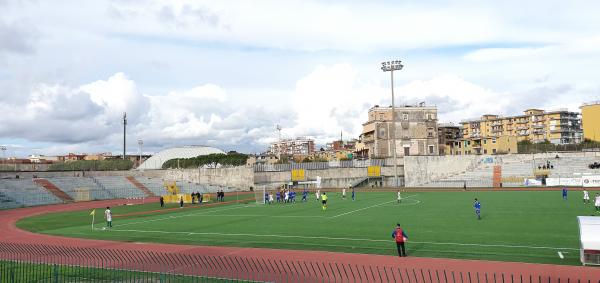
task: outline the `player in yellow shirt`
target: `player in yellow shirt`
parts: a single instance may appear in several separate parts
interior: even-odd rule
[[[327,200],[328,198],[325,192],[323,192],[322,195],[322,209],[325,210],[327,209]]]

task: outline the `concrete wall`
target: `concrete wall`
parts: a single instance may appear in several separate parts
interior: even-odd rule
[[[15,178],[18,174],[19,178],[32,178],[35,176],[39,178],[60,177],[76,177],[109,176],[145,176],[153,178],[163,178],[166,171],[164,170],[153,170],[137,171],[131,170],[133,171],[43,171],[39,172],[35,171],[33,172],[0,172],[0,178]]]
[[[488,158],[491,156],[479,155],[463,155],[459,156],[410,156],[404,157],[404,167],[405,187],[412,187],[443,178],[453,174],[461,173],[468,170],[472,170],[483,159]]]
[[[252,167],[241,166],[243,167],[210,169],[173,169],[165,170],[164,179],[167,180],[181,180],[196,183],[232,187],[242,190],[249,190],[251,186],[254,186],[254,173]]]

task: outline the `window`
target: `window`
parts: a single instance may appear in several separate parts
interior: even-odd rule
[[[484,149],[484,154],[487,154],[487,149]]]
[[[492,140],[492,144],[493,142],[495,145],[496,141],[496,138],[493,138]]]
[[[484,139],[483,142],[483,144],[487,144],[487,140]]]
[[[408,114],[403,114],[402,116],[403,120],[408,120]]]
[[[432,145],[427,146],[429,147],[429,154],[434,154],[434,146]]]
[[[493,154],[496,154],[497,152],[497,150],[496,149],[492,149]]]

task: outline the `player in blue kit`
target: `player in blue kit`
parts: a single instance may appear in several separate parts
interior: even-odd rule
[[[276,192],[276,202],[279,203],[280,203],[281,199],[281,194],[279,190]]]
[[[352,188],[351,196],[353,201],[355,200],[355,190],[356,189]]]
[[[567,200],[567,189],[565,186],[562,190],[562,198],[565,200]]]
[[[481,220],[480,212],[481,208],[481,203],[479,202],[477,198],[475,198],[475,201],[473,207],[475,208],[475,212],[478,218],[478,220]]]
[[[305,188],[302,195],[302,202],[307,202],[307,200],[308,192]]]

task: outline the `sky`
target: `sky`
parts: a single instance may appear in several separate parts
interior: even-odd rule
[[[600,1],[395,1],[227,0],[130,0],[82,1],[0,0],[0,144],[7,147],[6,156],[49,155],[75,153],[122,152],[122,114],[128,112],[128,153],[139,154],[138,139],[144,140],[143,153],[153,153],[173,146],[205,145],[248,153],[262,153],[278,136],[275,125],[281,125],[283,138],[312,137],[319,146],[338,138],[358,138],[370,107],[391,105],[390,73],[380,71],[381,61],[401,60],[405,68],[394,73],[395,104],[412,104],[420,102],[437,106],[440,122],[458,122],[486,114],[516,115],[528,108],[579,110],[581,103],[600,100],[600,16]]]

